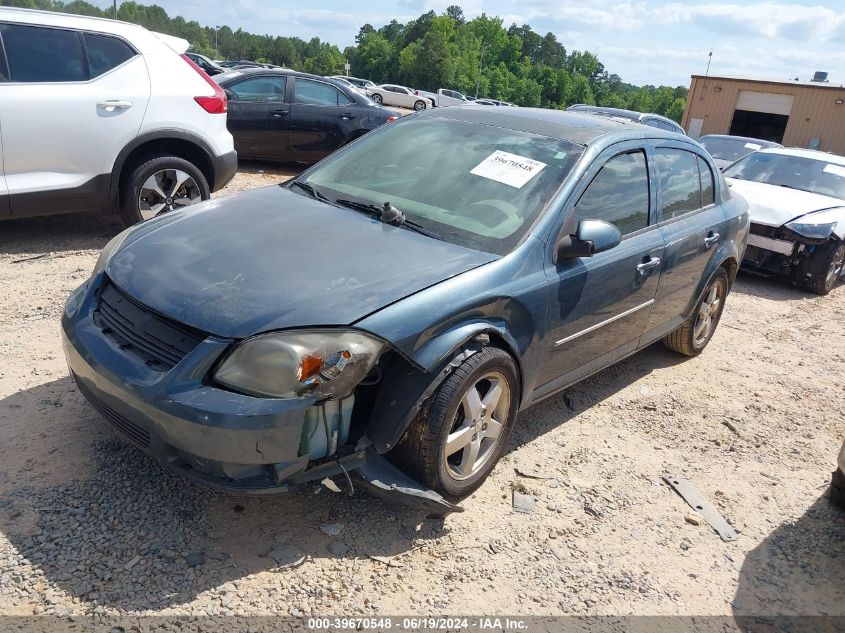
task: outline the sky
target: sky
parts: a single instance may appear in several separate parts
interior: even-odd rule
[[[637,1],[599,0],[400,0],[313,0],[309,2],[280,0],[140,0],[163,6],[171,16],[179,15],[210,26],[225,24],[259,34],[297,36],[307,40],[315,36],[343,47],[353,44],[358,28],[366,22],[378,28],[394,18],[403,23],[431,9],[439,13],[451,4],[461,5],[468,19],[484,13],[503,17],[505,25],[527,23],[541,35],[551,30],[568,50],[588,50],[598,55],[608,72],[620,75],[624,81],[635,84],[688,85],[692,74],[702,74],[707,70],[708,52],[713,51],[710,75],[737,75],[771,79],[810,79],[814,71],[829,71],[831,83],[845,84],[845,0],[735,0],[731,2],[644,0]],[[96,0],[99,6],[111,5],[110,0]]]

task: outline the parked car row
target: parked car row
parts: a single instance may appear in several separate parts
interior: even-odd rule
[[[341,80],[281,69],[249,68],[229,71],[216,76],[216,81],[224,90],[229,104],[228,127],[234,138],[235,149],[242,158],[307,163],[316,162],[340,147],[383,124],[398,119],[398,113],[381,107],[362,93]]]

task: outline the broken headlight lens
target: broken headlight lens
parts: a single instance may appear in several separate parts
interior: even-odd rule
[[[312,397],[320,399],[345,397],[364,378],[375,363],[384,345],[382,342],[361,332],[350,331],[292,331],[264,334],[243,341],[227,356],[215,373],[216,382],[231,389],[248,395],[286,399]]]
[[[798,219],[785,225],[785,227],[804,237],[812,239],[826,239],[831,235],[837,224],[836,222],[818,223],[814,223],[810,221]]]

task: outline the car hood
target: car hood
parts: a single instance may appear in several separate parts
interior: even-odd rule
[[[461,247],[381,222],[357,212],[328,205],[277,186],[273,186],[214,201],[144,223],[130,234],[109,260],[106,272],[115,285],[152,310],[211,334],[229,338],[241,338],[265,331],[293,327],[350,324],[415,292],[493,260],[498,256]]]
[[[726,178],[732,190],[745,198],[749,204],[750,218],[752,222],[770,226],[779,227],[790,221],[815,211],[832,208],[845,206],[845,202],[837,198],[822,195],[754,181]]]

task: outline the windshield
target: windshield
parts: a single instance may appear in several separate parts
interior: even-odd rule
[[[433,117],[397,122],[368,135],[347,150],[330,157],[307,174],[305,181],[331,200],[350,200],[378,205],[389,202],[403,212],[408,220],[452,243],[495,254],[506,254],[521,240],[566,178],[583,152],[583,147],[566,141],[503,128]]]
[[[748,140],[735,138],[705,138],[700,138],[700,142],[713,158],[733,162],[753,152],[763,148],[763,144]]]
[[[821,160],[792,155],[762,152],[754,152],[729,167],[723,174],[727,177],[782,186],[845,200],[845,165],[840,165]]]

